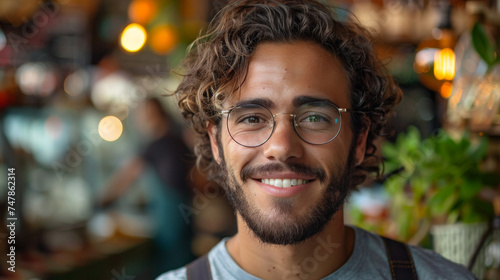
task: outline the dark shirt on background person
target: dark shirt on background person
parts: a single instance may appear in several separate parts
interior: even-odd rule
[[[154,169],[161,180],[165,185],[173,188],[181,194],[187,196],[189,195],[190,188],[186,184],[186,178],[188,178],[190,168],[188,162],[191,153],[181,138],[170,132],[150,143],[143,151],[140,156]]]

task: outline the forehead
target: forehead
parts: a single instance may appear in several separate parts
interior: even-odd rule
[[[247,75],[240,89],[231,96],[228,100],[230,106],[234,106],[236,103],[250,99],[261,98],[268,99],[272,108],[283,104],[293,106],[293,100],[300,96],[311,97],[330,101],[342,107],[346,107],[350,105],[349,81],[341,64],[336,57],[320,45],[312,42],[300,41],[291,43],[263,43],[258,46],[249,61]]]

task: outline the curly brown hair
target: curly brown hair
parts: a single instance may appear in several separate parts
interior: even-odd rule
[[[367,127],[366,117],[370,120],[365,159],[361,165],[356,167],[352,184],[357,185],[363,181],[368,173],[380,174],[380,158],[375,156],[376,148],[373,141],[384,132],[388,115],[401,98],[401,92],[390,77],[385,73],[385,69],[375,54],[368,32],[357,23],[340,21],[327,6],[316,0],[233,0],[218,13],[209,25],[206,34],[198,38],[190,47],[189,52],[183,64],[184,78],[175,92],[179,100],[179,106],[184,116],[200,137],[195,148],[197,167],[211,179],[217,179],[220,168],[213,158],[207,128],[209,122],[220,124],[219,114],[223,101],[243,83],[247,72],[249,59],[259,43],[268,42],[290,42],[302,40],[316,42],[333,54],[339,59],[348,77],[351,91],[351,107],[363,114],[351,114],[353,129],[356,136]]]

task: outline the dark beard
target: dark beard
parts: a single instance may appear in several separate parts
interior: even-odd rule
[[[219,150],[221,161],[221,183],[231,204],[240,214],[248,226],[263,243],[279,245],[290,245],[300,243],[320,232],[344,203],[351,190],[351,181],[354,168],[354,144],[350,149],[347,164],[342,163],[337,167],[340,172],[332,175],[330,182],[314,208],[305,215],[298,215],[293,212],[293,207],[296,202],[296,198],[274,198],[273,204],[273,211],[281,218],[271,220],[264,217],[257,207],[250,204],[236,178],[234,173],[229,173],[224,158],[222,148],[219,143]],[[289,170],[302,175],[314,175],[322,184],[326,179],[325,171],[320,168],[313,168],[297,163],[288,163],[284,164],[271,164],[255,167],[243,167],[240,176],[243,182],[253,174],[263,171],[275,172]]]

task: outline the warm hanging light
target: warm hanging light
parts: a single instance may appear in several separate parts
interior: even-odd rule
[[[122,33],[121,38],[121,44],[123,48],[127,51],[132,52],[136,52],[140,50],[144,45],[146,41],[147,36],[146,31],[142,26],[136,23],[132,23],[127,26]]]
[[[448,93],[450,88],[446,83],[452,81],[455,75],[455,54],[453,50],[455,46],[457,38],[453,31],[451,23],[451,4],[443,2],[438,8],[441,14],[441,20],[437,28],[434,28],[430,37],[422,41],[417,48],[414,65],[414,70],[419,76],[420,80],[424,86],[441,94],[445,98],[449,97]]]
[[[434,66],[434,75],[437,80],[446,80],[450,81],[453,80],[455,73],[455,55],[453,50],[449,48],[445,48],[435,53]]]

